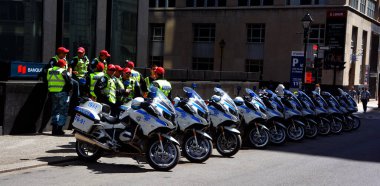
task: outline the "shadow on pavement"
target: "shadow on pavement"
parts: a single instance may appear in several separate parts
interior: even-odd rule
[[[357,130],[347,132],[343,132],[340,134],[330,134],[327,136],[318,136],[314,139],[308,139],[306,138],[299,142],[294,142],[288,141],[284,144],[279,146],[271,145],[263,150],[270,151],[277,151],[282,152],[304,154],[316,156],[323,156],[335,158],[350,159],[350,160],[372,162],[380,163],[380,141],[379,143],[380,135],[380,113],[374,110],[363,114],[358,114],[362,117],[361,122],[361,127]]]

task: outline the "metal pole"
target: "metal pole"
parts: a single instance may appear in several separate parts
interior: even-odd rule
[[[220,82],[222,77],[222,72],[223,58],[223,47],[221,47],[221,51],[220,62]]]
[[[305,28],[304,31],[304,61],[302,75],[302,87],[301,87],[304,91],[305,89],[305,84],[306,80],[305,82],[306,66],[306,60],[307,62],[306,58],[307,54],[306,56],[307,49],[308,37],[307,39],[308,35],[308,28]]]

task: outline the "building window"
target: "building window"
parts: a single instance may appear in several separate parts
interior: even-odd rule
[[[214,42],[215,40],[215,24],[194,24],[193,26],[194,42]]]
[[[360,12],[363,12],[361,13],[365,14],[366,6],[366,0],[360,0]]]
[[[152,8],[160,8],[175,7],[175,0],[149,0],[149,7]]]
[[[359,0],[350,0],[349,3],[349,5],[355,9],[358,9],[358,6]]]
[[[260,77],[262,76],[263,68],[263,60],[256,60],[250,59],[246,59],[245,70],[247,72],[251,72],[260,73]]]
[[[186,2],[186,6],[189,7],[225,7],[226,5],[226,0],[187,0]]]
[[[42,0],[25,1],[3,0],[0,3],[0,40],[3,44],[0,48],[0,62],[8,62],[14,60],[37,62],[42,62],[42,33],[43,11],[43,5]]]
[[[112,58],[110,60],[115,64],[119,64],[121,59],[125,60],[126,59],[134,61],[136,60],[137,32],[137,19],[138,1],[126,0],[121,1],[112,1],[112,9],[111,11],[112,15],[112,19],[110,27],[111,31],[110,49]],[[134,64],[137,66],[139,64]],[[87,1],[89,0],[82,0]]]
[[[326,0],[286,0],[286,4],[289,5],[322,5],[326,4]]]
[[[238,2],[238,6],[264,6],[273,5],[273,0],[239,0]]]
[[[368,1],[367,13],[367,17],[368,16],[372,18],[375,18],[375,2],[371,1]]]
[[[325,25],[323,24],[314,24],[316,25],[312,25],[310,29],[309,43],[321,44],[325,42]]]
[[[192,67],[193,70],[213,70],[213,66],[214,60],[213,58],[193,58]]]
[[[153,67],[151,66],[156,65],[162,67],[163,67],[163,56],[150,56],[149,67]]]
[[[247,42],[254,43],[263,43],[265,39],[265,24],[247,24]]]
[[[151,24],[151,40],[154,41],[164,41],[165,29],[165,25],[163,24]]]

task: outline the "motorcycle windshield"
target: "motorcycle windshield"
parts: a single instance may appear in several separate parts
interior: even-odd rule
[[[329,92],[323,92],[322,95],[326,97],[329,102],[327,103],[330,103],[330,106],[335,108],[339,108],[340,104],[339,103],[335,98],[336,97],[332,96]]]
[[[266,107],[262,99],[252,90],[248,88],[245,89],[247,94],[252,97],[259,106],[261,108],[265,110],[266,110]]]
[[[225,101],[228,105],[228,107],[234,110],[234,112],[238,111],[238,110],[234,102],[228,94],[221,89],[216,87],[215,86],[214,91],[215,93],[221,97],[221,101]]]
[[[324,98],[319,94],[317,92],[313,91],[312,90],[312,94],[314,99],[320,108],[321,107],[327,109],[328,107],[328,105]]]
[[[314,109],[315,107],[314,103],[313,102],[309,96],[302,91],[298,91],[298,94],[299,98],[302,98],[298,100],[300,100],[301,101],[306,103],[304,104],[308,104],[310,107],[310,108]]]
[[[273,104],[274,102],[277,107],[279,111],[280,109],[281,111],[285,108],[284,107],[283,103],[282,103],[280,98],[272,91],[267,89],[264,90],[269,96],[270,94],[269,98],[270,96],[270,100],[274,101]]]
[[[288,90],[284,90],[284,94],[287,94],[291,96],[291,100],[290,100],[294,105],[295,103],[296,108],[299,110],[301,110],[303,108],[301,102],[299,100],[292,92]]]
[[[154,104],[158,104],[162,105],[167,109],[173,114],[175,114],[175,109],[173,105],[170,101],[165,95],[163,92],[156,88],[150,88],[150,91],[154,93],[155,95],[154,99],[153,97],[153,102]]]
[[[191,96],[187,98],[190,98],[188,99],[192,98],[194,102],[202,108],[206,113],[208,112],[208,108],[204,100],[198,95],[196,91],[191,88],[187,87],[185,87],[184,86],[183,91],[187,93],[187,96]]]
[[[346,92],[339,88],[338,89],[338,90],[342,98],[347,103],[351,106],[353,107],[357,107],[357,104],[353,98]]]

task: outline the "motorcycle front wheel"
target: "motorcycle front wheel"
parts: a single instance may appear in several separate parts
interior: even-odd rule
[[[270,141],[275,144],[281,144],[285,142],[286,137],[286,133],[284,128],[277,126],[274,125],[269,127],[269,133]]]
[[[191,162],[197,163],[201,163],[207,160],[210,156],[212,152],[213,147],[212,145],[212,141],[204,137],[203,135],[197,134],[195,139],[195,135],[189,135],[184,138],[182,146],[182,150],[186,159],[187,159]]]
[[[264,128],[260,127],[253,127],[250,131],[248,137],[249,141],[251,146],[253,146],[257,148],[263,148],[267,145],[269,141],[269,137],[268,133]]]
[[[327,122],[321,119],[319,123],[318,124],[318,134],[322,135],[326,135],[330,133],[331,127],[330,129],[330,124]]]
[[[343,126],[343,131],[348,132],[352,130],[354,126],[354,120],[351,120],[347,118],[346,121],[345,123],[344,121],[342,128]]]
[[[82,160],[86,162],[95,162],[102,156],[103,152],[98,146],[94,145],[78,140],[77,140],[75,145],[76,151],[80,160]]]
[[[354,117],[353,118],[353,130],[357,130],[361,125],[361,121],[360,118]]]
[[[330,124],[331,130],[332,133],[337,134],[341,133],[341,132],[343,128],[342,122],[333,120]]]
[[[309,138],[314,138],[316,137],[318,133],[318,129],[316,125],[314,124],[310,124],[312,123],[308,122],[305,127],[305,136]]]
[[[216,139],[216,148],[219,153],[223,156],[225,156],[229,157],[234,155],[239,151],[241,147],[242,141],[240,134],[229,132],[225,131],[224,133],[218,133]]]
[[[180,150],[178,145],[171,142],[167,140],[163,140],[162,143],[162,147],[160,141],[157,139],[152,141],[149,145],[147,149],[146,156],[146,158],[150,166],[156,170],[161,171],[167,171],[175,167],[178,163],[180,155]]]
[[[290,124],[287,128],[287,134],[290,139],[294,141],[298,141],[302,139],[304,136],[304,127],[300,126],[301,125],[296,125]]]

